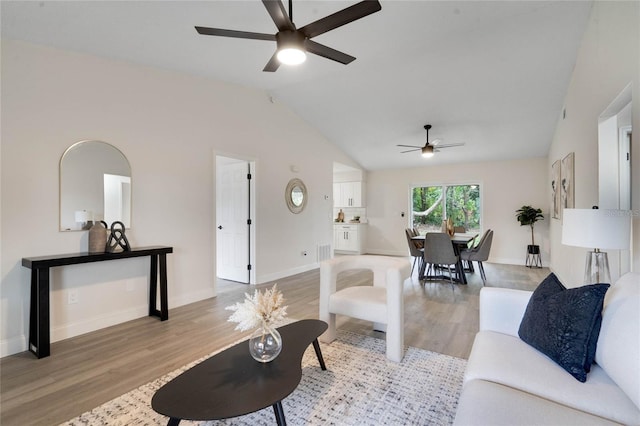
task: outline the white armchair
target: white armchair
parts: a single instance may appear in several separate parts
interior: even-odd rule
[[[403,287],[404,281],[410,277],[411,265],[406,258],[366,255],[359,256],[342,256],[321,262],[320,268],[320,285],[319,318],[328,323],[328,329],[319,339],[327,343],[336,339],[336,315],[344,315],[373,322],[376,330],[386,331],[386,344],[387,358],[395,362],[401,362],[404,352],[404,316]],[[367,269],[373,271],[373,286],[358,286],[350,287],[336,291],[336,281],[339,273],[345,271],[355,269]]]

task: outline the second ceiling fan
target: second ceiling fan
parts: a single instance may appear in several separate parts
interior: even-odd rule
[[[437,153],[442,149],[461,146],[464,146],[464,143],[448,144],[444,145],[439,143],[439,140],[435,140],[430,143],[429,140],[429,131],[432,127],[429,123],[423,127],[426,131],[426,144],[422,146],[405,145],[399,144],[396,146],[401,147],[414,148],[412,149],[403,151],[400,153],[405,153],[412,152],[420,150],[423,157],[428,158],[432,157],[436,151]]]
[[[262,0],[264,5],[279,31],[274,34],[269,34],[195,26],[198,34],[207,35],[259,40],[276,41],[278,48],[262,71],[269,72],[275,72],[281,63],[294,65],[305,61],[306,52],[312,53],[346,65],[357,58],[316,42],[310,39],[381,10],[381,6],[378,0],[368,0],[362,1],[342,10],[308,24],[298,30],[293,22],[292,9],[292,0],[289,0],[289,16],[280,0]]]

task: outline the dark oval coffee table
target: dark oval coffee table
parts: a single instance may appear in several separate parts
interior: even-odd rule
[[[262,363],[255,360],[250,355],[247,341],[241,342],[209,358],[178,376],[160,388],[152,398],[151,404],[154,411],[169,417],[168,425],[178,425],[181,420],[216,420],[240,416],[254,412],[272,405],[278,425],[286,425],[284,413],[281,401],[296,389],[302,377],[301,361],[304,353],[309,345],[313,344],[321,369],[326,370],[317,338],[327,329],[327,324],[319,320],[302,320],[297,322],[278,328],[283,340],[283,347],[279,357],[268,363]]]

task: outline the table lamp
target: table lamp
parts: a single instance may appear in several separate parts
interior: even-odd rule
[[[591,209],[570,209],[564,208],[563,213],[562,244],[572,246],[592,248],[593,250],[587,253],[585,268],[585,284],[604,283],[611,283],[607,253],[599,250],[604,249],[626,250],[630,249],[631,212],[627,210]]]

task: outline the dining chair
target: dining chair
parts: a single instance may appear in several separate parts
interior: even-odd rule
[[[413,237],[420,237],[420,233],[416,227],[412,227],[414,228],[407,228],[407,230],[411,233]],[[415,239],[413,240],[417,247],[421,249],[424,247],[424,240],[417,240]]]
[[[434,270],[434,267],[447,268],[449,273],[449,280],[453,289],[453,273],[450,265],[455,265],[459,259],[455,252],[449,235],[445,233],[439,233],[427,233],[425,237],[425,241],[423,261],[428,265],[426,276],[428,276],[428,270]]]
[[[422,244],[418,241],[413,240],[412,237],[414,236],[412,230],[407,228],[405,231],[406,236],[410,253],[410,255],[414,258],[411,270],[411,276],[413,273],[414,269],[417,262],[419,262],[419,270],[423,260],[423,253],[424,249]]]
[[[480,234],[475,234],[469,241],[466,246],[467,247],[460,247],[460,252],[478,247],[478,246],[480,242],[481,238]],[[466,262],[465,271],[473,273],[474,272],[475,272],[472,262],[466,261],[461,256],[461,260],[463,263],[463,267],[465,262]],[[482,235],[484,236],[486,233]]]
[[[487,261],[490,253],[493,235],[493,230],[490,229],[485,232],[478,245],[474,248],[461,251],[460,255],[461,259],[471,263],[476,260],[483,284],[483,287],[486,283],[486,276],[482,262]]]
[[[482,235],[476,234],[468,243],[466,248],[462,248],[461,252],[466,251],[477,250],[481,243],[487,236],[492,229],[487,229]],[[469,272],[475,273],[475,270],[473,266],[473,262],[465,260],[461,254],[461,260],[467,264],[467,268]]]

